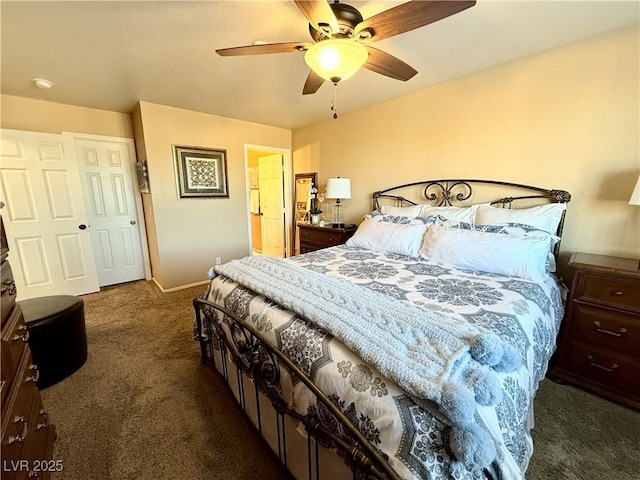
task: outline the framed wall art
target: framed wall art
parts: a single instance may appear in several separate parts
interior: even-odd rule
[[[136,164],[136,170],[138,181],[139,189],[141,193],[150,193],[150,192],[147,163],[146,160],[139,160]]]
[[[226,158],[226,150],[187,146],[173,145],[173,152],[176,169],[176,179],[179,197],[204,197],[229,198],[228,189]]]

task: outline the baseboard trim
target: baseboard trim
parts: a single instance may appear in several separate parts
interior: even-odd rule
[[[210,280],[204,280],[202,281],[176,287],[174,287],[166,289],[161,286],[157,281],[155,278],[151,278],[156,285],[161,291],[163,293],[167,293],[181,290],[201,285],[204,285],[210,282]]]

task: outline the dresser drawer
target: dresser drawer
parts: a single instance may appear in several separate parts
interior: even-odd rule
[[[301,242],[300,250],[300,254],[309,253],[317,250],[323,248],[322,246],[318,246],[310,244],[302,243]]]
[[[28,347],[29,334],[25,323],[21,309],[19,308],[14,308],[9,319],[2,330],[2,349],[3,347],[2,361],[8,364],[2,368],[9,372],[16,372],[19,363],[22,357],[24,352]]]
[[[575,300],[588,302],[610,306],[616,308],[624,308],[640,312],[640,282],[630,279],[626,279],[602,275],[596,276],[586,273],[582,277],[574,296]]]
[[[591,344],[614,350],[622,354],[637,356],[640,343],[640,317],[634,317],[626,314],[582,304],[574,304],[572,335],[576,338]]]
[[[34,402],[38,396],[36,388],[37,370],[33,364],[28,350],[20,361],[16,379],[12,386],[2,410],[2,458],[4,462],[12,460],[24,459],[24,448],[35,428],[36,417],[33,408]]]
[[[51,463],[46,463],[43,469],[42,460],[52,458],[53,448],[53,442],[55,438],[55,427],[49,423],[48,415],[43,407],[39,396],[35,397],[31,409],[29,427],[26,440],[21,455],[23,459],[29,460],[29,465],[33,468],[39,466],[40,471],[30,471],[31,478],[36,478],[42,480],[50,478],[50,472],[46,471],[46,466],[51,466]]]
[[[570,354],[568,358],[568,366],[574,374],[589,380],[589,382],[599,384],[607,388],[616,390],[630,396],[640,398],[640,362],[627,356],[621,356],[611,351],[607,350],[594,348],[590,345],[579,342],[572,343]]]
[[[15,380],[6,399],[3,400],[2,421],[2,460],[10,471],[5,472],[9,478],[34,478],[45,479],[50,478],[49,472],[41,471],[29,471],[45,460],[52,458],[55,435],[55,426],[50,424],[47,412],[43,407],[41,398],[36,387],[38,376],[38,371],[31,358],[30,351],[26,350],[19,365]]]

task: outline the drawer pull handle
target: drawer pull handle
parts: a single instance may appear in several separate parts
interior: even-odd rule
[[[25,343],[28,342],[30,336],[28,330],[27,330],[23,332],[25,333],[20,334],[16,332],[12,338],[13,342],[14,341],[20,340]],[[23,330],[20,328],[18,328],[18,330]]]
[[[588,357],[590,364],[590,366],[603,370],[607,372],[612,372],[616,369],[618,368],[618,364],[614,363],[613,363],[608,367],[599,364],[595,362],[595,359],[590,354]]]
[[[42,416],[43,421],[41,423],[37,423],[36,428],[38,431],[48,426],[48,413],[43,409],[39,410],[39,415]]]
[[[610,294],[615,297],[621,297],[624,295],[624,291],[620,290],[614,290],[610,291]]]
[[[621,337],[623,335],[627,332],[627,328],[620,328],[618,332],[616,332],[601,328],[601,325],[599,321],[594,321],[594,323],[597,332],[617,337]]]
[[[35,372],[33,375],[25,377],[25,383],[30,382],[37,383],[40,374],[38,369],[36,365],[31,364],[28,369]]]
[[[15,296],[17,292],[16,286],[14,280],[8,280],[4,282],[3,282],[0,288],[0,295],[4,295],[6,291],[11,296]]]
[[[19,435],[10,435],[7,440],[7,445],[11,445],[15,443],[22,443],[25,439],[28,431],[28,427],[27,423],[24,418],[25,417],[19,416],[15,416],[14,423],[22,422],[23,424],[22,430]]]

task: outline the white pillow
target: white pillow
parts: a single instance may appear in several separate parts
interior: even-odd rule
[[[487,205],[481,205],[475,210],[474,224],[490,225],[497,224],[516,223],[528,225],[552,234],[556,233],[564,211],[566,210],[566,203],[552,203],[545,205],[523,209],[513,209],[494,207]]]
[[[474,214],[479,205],[474,205],[467,207],[443,206],[433,206],[425,204],[426,205],[421,205],[422,208],[419,216],[423,217],[427,217],[435,215],[439,215],[449,220],[462,221],[462,222],[473,223]]]
[[[538,237],[516,236],[446,227],[434,225],[429,228],[424,236],[424,241],[419,253],[421,257],[431,260],[443,265],[464,270],[479,271],[527,279],[541,283],[548,276],[546,263],[551,241],[551,237]]]
[[[552,249],[555,244],[560,241],[560,237],[535,228],[527,225],[510,223],[502,224],[491,224],[487,225],[473,224],[451,220],[448,220],[438,216],[432,221],[435,225],[489,233],[503,234],[521,236],[549,238],[551,248],[547,255],[547,272],[556,272],[556,267],[555,256]]]
[[[384,222],[377,222],[370,219],[365,219],[359,226],[355,233],[346,243],[346,245],[378,251],[418,257],[424,234],[427,228],[427,225],[403,224]]]
[[[421,207],[420,205],[416,205],[404,207],[399,207],[389,206],[383,205],[379,211],[383,214],[389,215],[402,216],[415,217],[420,216]]]

